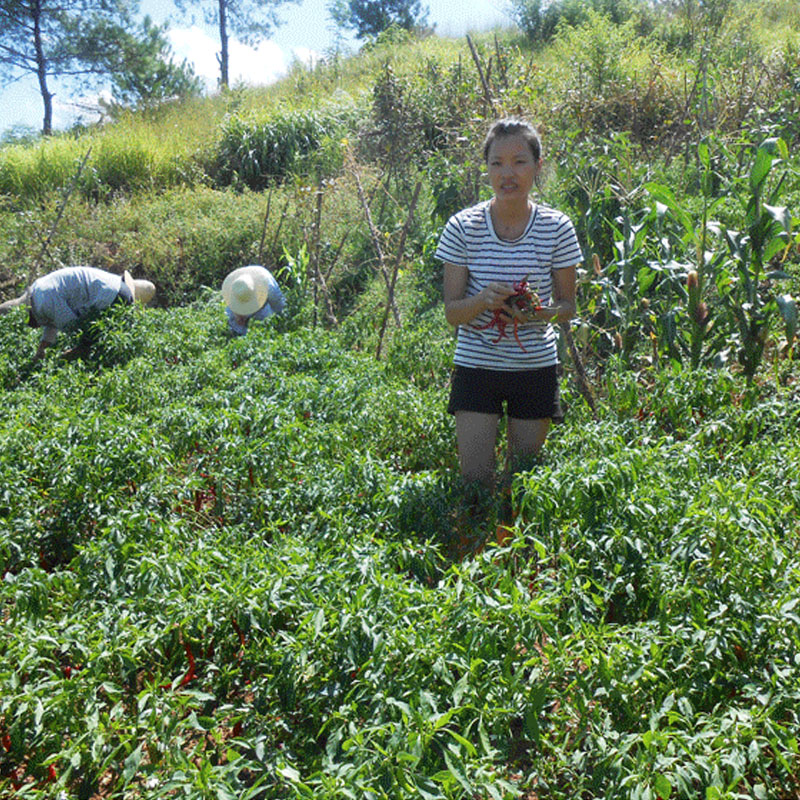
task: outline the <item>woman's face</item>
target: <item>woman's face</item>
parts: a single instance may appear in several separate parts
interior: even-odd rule
[[[490,145],[487,161],[488,177],[495,195],[500,200],[527,200],[542,163],[536,160],[526,139],[520,134],[506,136],[499,136]]]

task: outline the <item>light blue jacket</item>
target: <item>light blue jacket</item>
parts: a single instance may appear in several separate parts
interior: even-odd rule
[[[262,267],[266,275],[269,291],[267,302],[257,311],[247,318],[247,322],[254,320],[263,320],[274,314],[278,314],[282,312],[285,307],[285,298],[280,289],[277,282],[271,272],[267,269]],[[233,313],[230,308],[226,306],[226,311],[229,329],[236,335],[244,335],[247,331],[247,323],[243,326],[237,322]]]
[[[55,341],[58,331],[72,327],[81,319],[93,311],[103,310],[112,304],[118,295],[122,284],[122,276],[92,267],[77,266],[59,269],[35,280],[30,288],[30,305],[34,318],[44,329],[41,341],[51,344]]]

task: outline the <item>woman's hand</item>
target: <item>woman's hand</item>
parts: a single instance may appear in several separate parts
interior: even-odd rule
[[[469,273],[466,267],[446,263],[444,267],[444,293],[445,315],[448,322],[454,326],[469,324],[481,314],[487,311],[493,311],[501,308],[507,313],[510,321],[510,311],[504,302],[514,291],[510,284],[499,282],[493,282],[484,287],[479,293],[466,297],[466,291]]]
[[[507,302],[508,298],[514,294],[514,288],[510,284],[499,282],[491,282],[478,293],[478,297],[480,297],[485,305],[485,310],[502,310],[511,316],[512,309]]]

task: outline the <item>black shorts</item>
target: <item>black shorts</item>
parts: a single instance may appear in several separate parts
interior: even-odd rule
[[[448,412],[452,414],[461,411],[503,415],[505,403],[508,416],[517,419],[549,419],[560,421],[564,418],[560,402],[558,367],[554,366],[520,371],[504,371],[464,367],[457,364],[452,375]]]

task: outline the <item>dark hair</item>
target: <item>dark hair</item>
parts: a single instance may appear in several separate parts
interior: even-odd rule
[[[536,161],[540,161],[542,149],[541,141],[537,131],[528,121],[518,118],[510,117],[496,121],[490,128],[483,143],[483,153],[484,161],[488,162],[489,151],[492,144],[497,138],[509,136],[520,135],[526,140]]]

